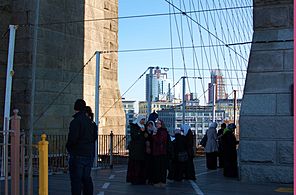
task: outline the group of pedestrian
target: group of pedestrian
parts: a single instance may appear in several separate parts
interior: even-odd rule
[[[152,184],[158,187],[162,187],[166,185],[166,179],[179,181],[186,180],[195,180],[195,170],[193,160],[194,156],[193,143],[193,134],[188,124],[182,124],[180,129],[174,131],[174,135],[170,135],[162,120],[158,119],[158,115],[155,112],[150,115],[147,124],[144,116],[139,115],[135,121],[130,124],[131,133],[131,140],[128,147],[129,153],[128,167],[126,181],[133,184]],[[93,121],[93,114],[91,108],[87,106],[85,101],[81,99],[77,99],[74,105],[75,114],[73,115],[73,119],[70,124],[68,138],[66,145],[67,150],[69,154],[69,169],[72,195],[80,195],[82,191],[86,195],[93,195],[93,184],[91,176],[91,169],[95,154],[95,143],[98,137],[98,127]],[[206,163],[208,169],[217,169],[217,158],[219,155],[219,167],[224,168],[224,176],[229,177],[238,177],[236,147],[238,143],[234,134],[235,124],[230,124],[227,126],[223,123],[217,134],[217,123],[213,122],[210,125],[206,133],[207,140],[205,145]]]
[[[135,121],[130,124],[131,133],[131,140],[128,145],[129,153],[128,167],[126,180],[127,182],[135,185],[140,184],[150,184],[159,187],[165,187],[167,179],[171,180],[180,181],[183,179],[188,179],[195,180],[195,174],[193,162],[193,136],[189,126],[184,124],[180,130],[175,131],[175,135],[171,136],[162,120],[158,119],[156,113],[152,113],[149,117],[150,120],[146,123],[146,117],[139,115]]]
[[[236,148],[238,143],[234,134],[234,131],[236,127],[235,123],[228,124],[227,128],[225,123],[221,123],[221,129],[217,130],[217,124],[218,123],[214,122],[210,124],[209,128],[206,132],[207,141],[205,147],[206,158],[206,162],[207,168],[213,170],[218,168],[223,168],[223,173],[225,177],[238,177],[237,156],[237,152]],[[219,158],[219,166],[217,166],[217,158]]]

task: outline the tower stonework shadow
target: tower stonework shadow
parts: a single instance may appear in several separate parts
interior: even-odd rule
[[[40,9],[38,33],[36,67],[36,83],[34,113],[34,134],[44,132],[48,134],[67,134],[70,121],[74,113],[73,106],[76,99],[83,98],[94,109],[95,95],[95,81],[96,61],[95,57],[83,68],[87,61],[93,56],[96,51],[111,50],[117,50],[118,46],[118,20],[84,21],[87,20],[110,17],[117,17],[118,11],[118,5],[117,0],[105,1],[78,0],[40,1]],[[22,117],[21,124],[21,129],[29,129],[31,97],[31,84],[34,28],[35,12],[35,0],[20,0],[16,1],[6,0],[0,2],[0,14],[1,36],[5,31],[9,24],[24,24],[17,29],[16,34],[14,65],[15,74],[13,78],[12,101],[11,108],[18,108]],[[103,54],[101,57],[101,86],[100,111],[102,115],[120,96],[117,80],[117,54]],[[106,126],[109,130],[105,132],[110,134],[110,127],[115,130],[124,132],[124,115],[120,101],[103,120],[102,126]],[[2,126],[5,86],[7,59],[8,36],[1,41],[0,52],[1,60],[0,67],[1,71],[0,80],[1,97],[0,120]],[[76,76],[66,89],[63,88],[70,82],[74,76]],[[107,96],[107,100],[103,99]]]
[[[254,3],[254,29],[253,42],[248,67],[244,94],[241,108],[240,119],[240,142],[239,151],[240,177],[242,181],[262,182],[293,183],[293,124],[292,102],[291,98],[293,97],[291,87],[293,83],[293,43],[293,0],[275,0],[271,1],[257,0]]]

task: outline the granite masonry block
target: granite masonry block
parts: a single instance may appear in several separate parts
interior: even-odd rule
[[[104,28],[104,22],[95,22],[75,23],[64,25],[52,25],[42,26],[38,33],[38,49],[36,79],[36,86],[35,103],[42,108],[45,107],[55,99],[60,87],[74,78],[70,86],[58,98],[53,104],[53,110],[49,110],[46,115],[54,113],[62,113],[70,119],[73,112],[73,103],[78,98],[94,99],[91,92],[87,90],[90,86],[91,79],[86,77],[92,77],[93,68],[86,69],[77,74],[92,54],[97,50],[103,50],[105,41],[108,49],[118,50],[118,20],[108,21],[108,30]],[[89,0],[84,1],[80,0],[74,1],[44,0],[40,5],[40,11],[39,23],[46,23],[97,18],[118,17],[118,0],[105,1]],[[30,81],[31,73],[29,63],[31,59],[31,51],[33,32],[33,26],[18,29],[17,34],[16,50],[28,52],[23,55],[15,56],[16,67],[16,79],[27,79],[27,89],[23,90],[19,89],[13,91],[14,100],[23,101],[22,104],[30,102]],[[22,0],[18,1],[3,0],[0,4],[11,5],[10,9],[11,13],[4,13],[4,7],[0,7],[0,21],[1,25],[7,25],[9,21],[13,20],[12,13],[14,13],[14,20],[34,22],[35,14],[32,10],[36,7],[33,1]],[[68,121],[67,125],[59,119],[52,117],[47,118],[43,116],[38,122],[37,128],[43,130],[68,130]],[[115,95],[115,97],[108,97],[111,103],[119,97],[118,81],[114,74],[118,72],[112,72],[109,80],[101,82],[107,84],[102,92],[107,93],[115,89],[116,93],[110,92],[109,95]],[[118,122],[125,124],[124,112],[120,106],[111,109],[110,113],[119,115],[119,118],[110,120],[113,124],[106,123],[107,127],[111,126],[124,132],[124,125],[117,127]],[[118,64],[110,60],[110,70]],[[102,112],[110,108],[110,104],[103,106],[101,101],[100,103],[104,108]],[[29,119],[29,109],[24,115],[25,121]],[[25,87],[24,82],[16,85],[21,88]],[[118,54],[114,55],[110,58],[116,58],[117,63]],[[104,10],[104,5],[106,1],[108,9]],[[26,16],[25,10],[30,10]],[[102,72],[102,74],[109,74],[109,72]],[[1,49],[7,48],[1,45]],[[89,76],[84,77],[84,74],[88,74]],[[7,58],[6,55],[1,59]],[[24,128],[28,127],[27,123]]]
[[[66,40],[65,39],[63,32],[61,32],[54,30],[46,28],[42,28],[42,30],[38,32],[40,36],[38,36],[39,41],[43,44],[51,44],[56,46],[56,47],[60,46],[64,46],[60,43],[62,43]]]
[[[59,129],[63,128],[63,121],[62,117],[58,116],[50,116],[44,115],[36,122],[35,126],[34,124],[35,129],[56,129],[61,128]]]
[[[293,0],[254,0],[254,3],[258,6],[268,6],[282,4],[280,5],[287,4],[292,4],[293,2]]]
[[[11,81],[13,82],[12,87],[13,92],[15,89],[16,91],[23,90],[27,90],[28,88],[28,80],[26,79],[21,79],[15,78]]]
[[[276,161],[276,142],[274,141],[253,141],[241,140],[239,145],[240,159],[241,162],[262,163],[275,163]]]
[[[87,29],[89,30],[86,29],[85,34],[85,35],[87,38],[85,39],[93,42],[94,41],[99,43],[103,43],[103,36],[101,34],[97,33],[97,30],[92,28]]]
[[[66,87],[66,85],[69,83],[65,82],[62,82],[50,80],[44,80],[44,88],[40,91],[47,92],[56,92],[57,94],[63,90],[63,93],[70,93],[70,87]]]
[[[73,119],[72,116],[64,116],[63,119],[63,128],[68,130],[69,129],[69,125],[72,119]],[[72,107],[71,108],[73,111],[73,115],[74,113],[74,111]]]
[[[44,89],[44,82],[46,82],[46,81],[38,79],[36,79],[35,84],[36,85],[35,88],[36,91],[40,91]]]
[[[74,56],[71,58],[66,58],[62,68],[63,68],[63,71],[68,72],[78,72],[81,68],[82,67],[84,62],[83,61],[83,56],[77,55],[78,56]]]
[[[291,94],[277,94],[277,115],[290,115],[294,114],[292,112],[292,103],[291,99],[292,97],[291,95],[293,94],[289,93]]]
[[[85,2],[85,6],[88,5],[91,7],[94,7],[95,5],[95,0],[86,0]]]
[[[260,165],[262,166],[254,165],[241,165],[240,168],[241,181],[250,181],[256,183],[268,182],[275,183],[293,183],[293,166],[280,166]]]
[[[275,115],[276,111],[276,95],[274,94],[246,94],[245,92],[244,97],[242,103],[240,116],[241,115]]]
[[[15,43],[15,53],[23,53],[30,52],[32,51],[32,47],[31,46],[32,42],[28,37],[24,38],[18,37]],[[18,36],[27,36],[26,33],[19,33],[22,34]]]
[[[259,30],[255,32],[253,38],[253,42],[264,41],[266,42],[280,40],[293,40],[293,38],[294,34],[293,29],[271,29],[267,30]]]
[[[279,141],[278,144],[279,155],[278,159],[279,157],[279,162],[282,164],[290,164],[292,165],[294,160],[293,155],[293,141],[291,138],[291,141]]]
[[[62,104],[67,104],[71,106],[69,107],[73,109],[75,101],[79,98],[83,98],[83,94],[81,90],[81,94],[77,95],[71,94],[65,94],[62,96],[63,98]]]
[[[294,24],[294,8],[293,4],[289,6],[289,27],[292,28],[293,28]],[[292,1],[294,0],[290,0]]]
[[[294,37],[294,33],[293,29],[279,29],[278,32],[278,36],[277,40],[290,41],[292,40],[293,42]]]
[[[50,67],[46,68],[41,67],[37,67],[36,70],[36,79],[52,80],[56,82],[59,81],[64,81],[62,80],[63,78],[63,72],[61,70],[57,69],[51,69]]]
[[[254,18],[256,18],[256,20],[254,20],[254,26],[255,30],[265,28],[277,28],[282,27],[280,28],[288,27],[289,25],[289,7],[263,7],[259,8],[255,8],[254,11]]]
[[[293,134],[293,126],[294,128],[293,116],[271,116],[269,117],[265,116],[261,116],[259,119],[258,116],[240,116],[240,139],[254,140],[269,139],[275,140],[280,139],[290,139]],[[280,128],[280,132],[279,134],[279,130]]]
[[[17,65],[19,66],[15,66],[14,70],[15,72],[15,77],[19,79],[23,78],[26,79],[31,78],[32,73],[31,71],[31,67],[30,67],[23,65],[25,66],[21,66]]]
[[[14,58],[14,65],[19,64],[31,64],[32,62],[30,57],[30,53],[28,52],[22,52],[18,53],[15,53]]]
[[[84,94],[83,93],[83,89],[84,91],[83,86],[83,84],[81,84],[71,83],[69,87],[70,87],[70,93],[76,95]]]
[[[248,93],[289,93],[290,91],[290,86],[293,82],[293,72],[269,72],[257,73],[250,72],[247,76],[245,90]]]
[[[88,74],[84,74],[84,80],[83,84],[86,85],[93,85],[94,87],[96,79],[94,74],[92,75]]]
[[[96,66],[95,61],[91,61],[86,67],[85,65],[84,72],[85,75],[90,75],[95,76],[96,72]]]
[[[37,57],[37,61],[38,67],[51,67],[52,69],[56,69],[61,70],[65,62],[65,60],[61,54],[53,56],[42,54],[38,54]]]
[[[288,71],[287,70],[293,71],[294,69],[294,51],[292,50],[285,50],[284,53],[284,70]]]
[[[93,85],[84,85],[84,96],[87,96],[85,98],[89,96],[95,96],[95,86]]]
[[[293,41],[287,41],[283,42],[281,41],[282,42],[278,42],[262,43],[257,43],[252,45],[252,51],[250,52],[257,51],[269,51],[278,50],[293,49],[294,45]]]
[[[63,117],[65,112],[69,113],[69,112],[73,110],[71,109],[70,109],[69,105],[61,104],[57,104],[50,106],[46,111],[45,115],[47,116],[45,117],[49,116],[58,116]],[[37,106],[36,104],[35,112],[39,114],[43,112],[44,112],[45,106],[42,104],[38,104]]]
[[[77,76],[77,72],[63,71],[62,72],[62,77],[64,82],[70,82],[72,80],[71,84],[72,83],[79,84],[83,83],[83,76],[82,74],[78,74]]]
[[[30,94],[28,94],[32,91],[26,90],[14,90],[14,94],[13,92],[11,99],[12,104],[11,102],[11,107],[15,107],[20,104],[22,104],[29,103],[30,101]],[[4,94],[3,92],[3,96],[4,98]],[[4,92],[6,91],[4,90],[3,90]]]
[[[249,67],[248,72],[255,72],[274,71],[282,71],[283,69],[283,61],[284,55],[283,51],[255,51],[250,54],[250,56],[248,65]]]
[[[100,9],[93,7],[94,6],[85,5],[85,9],[86,11],[84,15],[84,18],[87,19],[93,19],[104,18],[104,11]]]
[[[47,92],[36,92],[35,95],[35,103],[38,104],[43,104],[48,105],[48,104],[53,102],[53,100],[55,104],[62,104],[63,102],[63,94],[58,96],[57,98],[58,93],[57,95],[57,93]]]

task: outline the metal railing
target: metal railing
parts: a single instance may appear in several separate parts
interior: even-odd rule
[[[126,148],[126,136],[124,135],[114,135],[111,131],[110,135],[99,135],[98,140],[99,145],[98,148],[98,161],[99,165],[103,167],[108,167],[109,165],[111,169],[112,168],[114,163],[115,164],[127,163],[127,160],[128,152]]]

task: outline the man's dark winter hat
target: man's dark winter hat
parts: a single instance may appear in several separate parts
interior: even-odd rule
[[[74,110],[78,111],[82,111],[85,110],[86,106],[86,102],[82,99],[77,99],[74,105]]]

